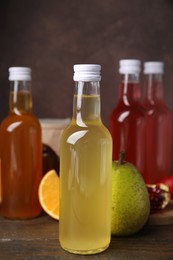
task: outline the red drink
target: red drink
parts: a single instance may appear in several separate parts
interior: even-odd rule
[[[110,130],[113,140],[113,160],[118,160],[120,150],[121,151],[125,151],[126,155],[126,160],[134,164],[145,178],[145,128],[146,120],[144,110],[140,102],[140,86],[139,81],[140,65],[140,61],[136,60],[121,60],[120,63],[120,73],[124,75],[121,84],[120,82],[119,91],[119,100],[117,105],[111,114],[110,121]]]
[[[145,87],[145,91],[144,106],[146,110],[147,114],[147,128],[146,134],[147,156],[146,179],[146,183],[154,183],[162,177],[170,174],[171,156],[171,140],[172,120],[172,116],[170,111],[163,101],[163,82],[162,84],[163,66],[164,64],[161,62],[146,62],[144,65],[144,73],[146,74]]]

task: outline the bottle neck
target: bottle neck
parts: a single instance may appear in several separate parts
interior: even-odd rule
[[[138,101],[140,99],[141,95],[140,91],[139,74],[123,74],[122,77],[121,83],[119,89],[119,98],[125,105],[129,105],[133,103]]]
[[[149,100],[150,101],[161,100],[159,101],[163,100],[163,85],[162,74],[147,74],[145,78],[145,99]]]
[[[90,124],[96,124],[101,122],[100,113],[100,85],[99,81],[95,82],[86,82],[78,81],[80,82],[75,82],[75,90],[73,102],[73,119],[77,125],[82,126],[80,127],[85,127]]]
[[[32,112],[32,103],[31,86],[31,82],[29,81],[11,81],[10,84],[10,91],[9,104],[10,112],[13,112],[17,114],[26,113]]]

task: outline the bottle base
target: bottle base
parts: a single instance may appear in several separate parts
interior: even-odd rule
[[[96,248],[98,249],[84,250],[80,250],[72,249],[61,246],[64,250],[70,253],[74,254],[83,255],[87,255],[98,254],[106,250],[109,246],[109,245],[104,246],[106,247]]]
[[[28,220],[33,219],[38,217],[42,214],[42,210],[31,214],[15,213],[11,214],[8,212],[4,212],[4,211],[0,209],[0,215],[4,218],[11,220]]]

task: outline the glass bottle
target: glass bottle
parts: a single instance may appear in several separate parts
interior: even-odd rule
[[[73,102],[73,116],[70,125],[64,131],[61,138],[60,149],[60,209],[59,236],[61,247],[72,253],[81,254],[92,254],[100,252],[104,250],[109,246],[111,230],[110,228],[111,216],[111,183],[112,161],[112,141],[110,133],[102,123],[100,115],[100,74],[101,66],[92,64],[74,65],[74,72],[75,90]]]
[[[2,183],[2,197],[1,212],[2,216],[13,219],[22,219],[35,217],[41,213],[41,207],[38,200],[38,188],[42,175],[42,153],[41,132],[41,128],[39,122],[32,112],[31,80],[31,69],[23,67],[11,67],[9,70],[10,89],[9,102],[9,114],[3,121],[1,125],[0,132],[1,165]]]
[[[139,170],[145,178],[145,123],[146,121],[144,109],[140,102],[141,93],[140,92],[140,79],[139,81],[141,61],[137,60],[120,60],[120,64],[119,71],[121,75],[122,79],[119,86],[119,99],[117,104],[115,108],[112,112],[110,118],[110,130],[113,140],[113,160],[118,160],[120,151],[125,151],[127,161],[133,163]]]
[[[147,116],[147,129],[146,142],[147,148],[146,152],[147,156],[147,170],[146,168],[147,176],[146,183],[155,183],[161,178],[170,174],[171,160],[171,141],[172,121],[172,117],[171,113],[169,109],[164,102],[163,95],[163,84],[164,62],[145,62],[144,65],[145,82],[144,83],[145,89],[144,106],[146,110]]]

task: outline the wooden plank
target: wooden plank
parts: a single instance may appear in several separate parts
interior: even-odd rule
[[[18,260],[22,259],[33,260],[43,259],[47,260],[52,259],[71,260],[82,259],[86,259],[85,256],[74,255],[64,251],[60,246],[58,235],[58,221],[52,219],[44,213],[43,215],[32,220],[25,220],[21,221],[17,220],[8,220],[0,217],[0,260]],[[127,237],[117,237],[113,236],[111,242],[110,247],[104,252],[98,255],[87,256],[87,260],[105,259],[103,260],[112,259],[139,259],[139,257],[143,259],[173,259],[173,225],[168,226],[154,226],[146,225],[142,231],[135,235]]]

